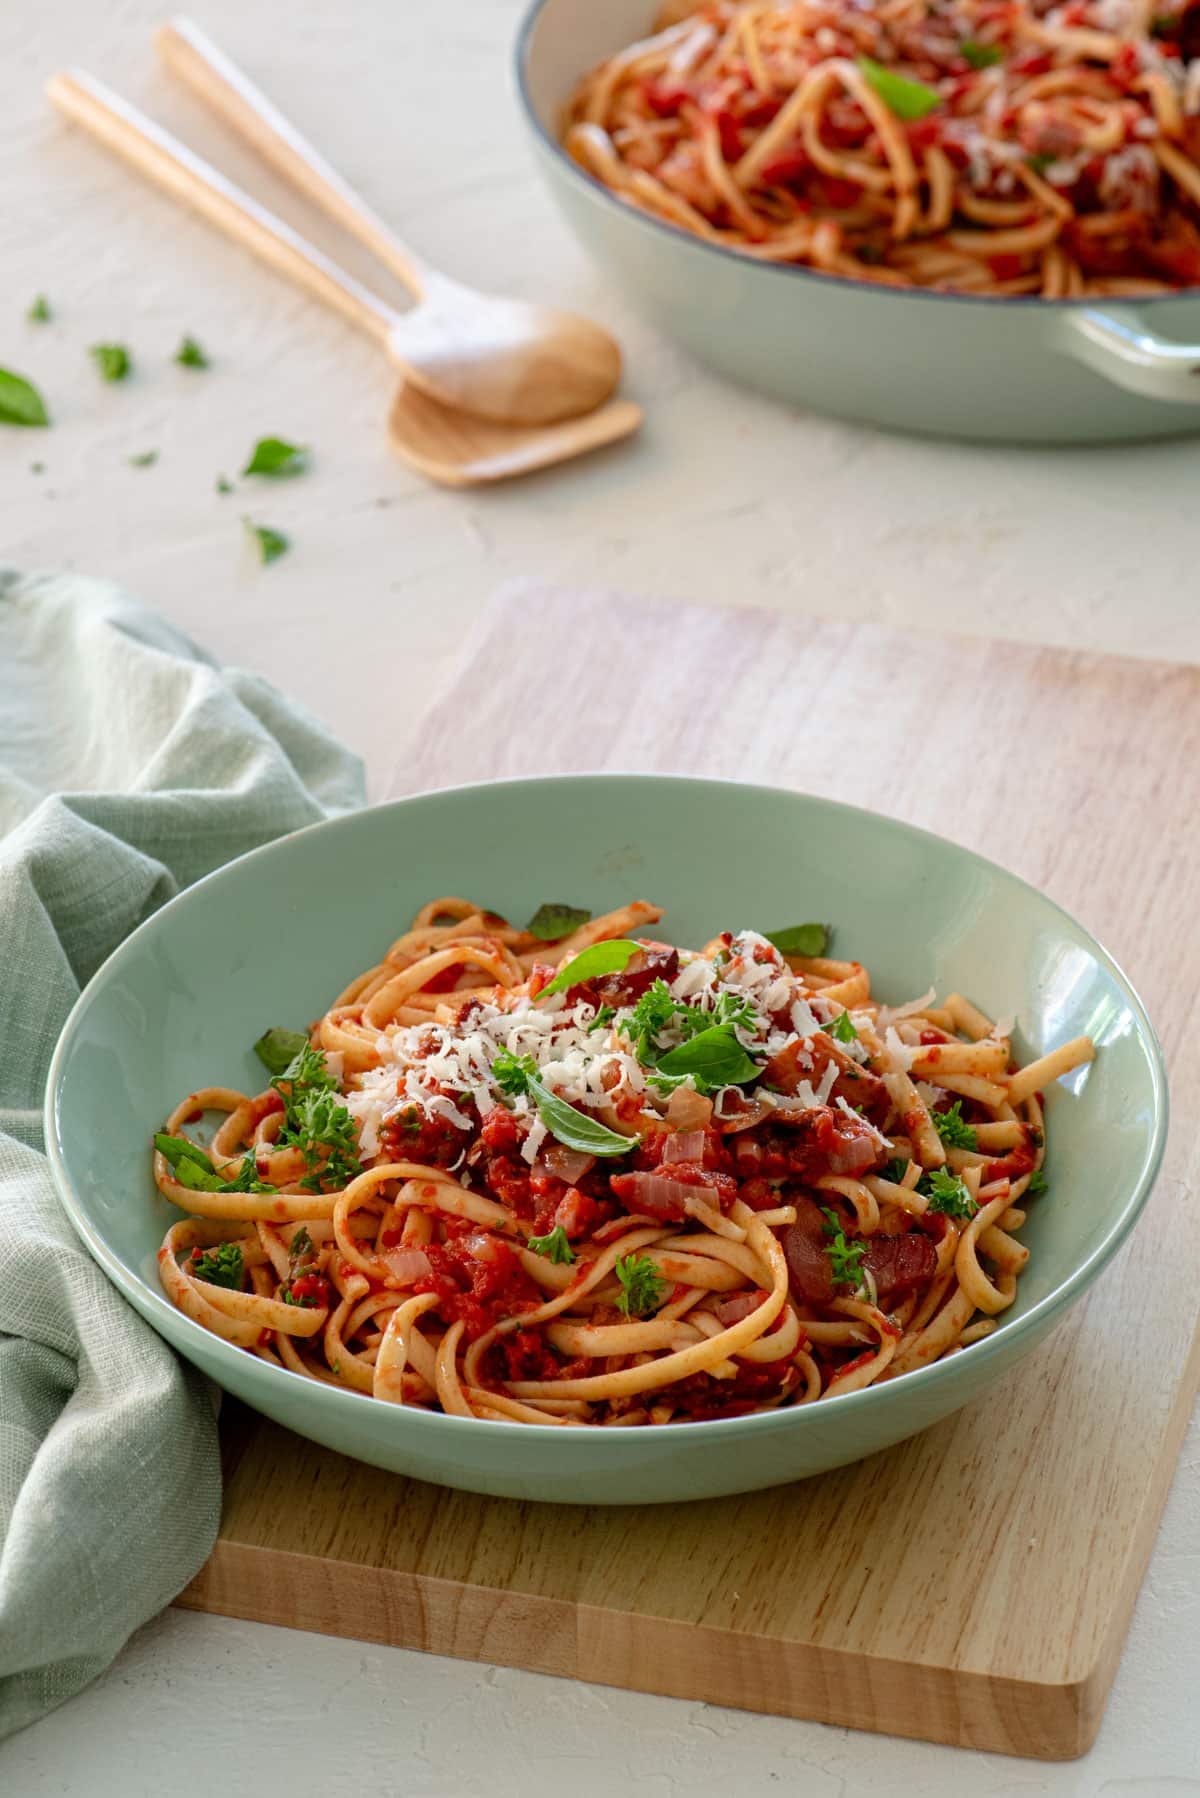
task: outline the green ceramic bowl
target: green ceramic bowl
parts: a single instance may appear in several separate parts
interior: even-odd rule
[[[783,790],[681,778],[593,775],[487,784],[422,795],[308,829],[242,858],[184,893],[135,932],[89,984],[68,1021],[52,1065],[45,1116],[53,1172],[75,1226],[111,1279],[158,1332],[230,1392],[295,1431],[365,1461],[431,1481],[504,1496],[589,1503],[678,1501],[744,1491],[817,1473],[888,1447],[970,1402],[1037,1345],[1098,1276],[1138,1216],[1159,1164],[1167,1126],[1167,1093],[1159,1048],[1141,1003],[1113,961],[1079,924],[1014,876],[945,841],[867,812]],[[385,948],[426,898],[461,892],[517,918],[552,897],[605,909],[637,896],[666,905],[662,934],[695,945],[727,925],[770,929],[814,915],[835,921],[839,947],[869,964],[877,993],[896,1003],[933,985],[963,990],[994,1015],[1015,1015],[1022,1059],[1084,1031],[1094,1035],[1100,1054],[1049,1095],[1049,1193],[1033,1206],[1024,1237],[1033,1251],[1015,1303],[994,1335],[947,1361],[884,1386],[795,1410],[676,1427],[584,1430],[467,1420],[402,1409],[305,1380],[223,1343],[172,1308],[158,1286],[154,1255],[177,1210],[158,1194],[150,1176],[149,1137],[184,1091],[209,1081],[258,1090],[264,1074],[248,1048],[267,1025],[303,1023]]]
[[[1078,442],[1151,437],[1200,430],[1200,289],[1134,302],[982,297],[890,288],[757,261],[713,245],[628,205],[580,169],[557,141],[561,114],[580,78],[601,60],[653,32],[660,0],[532,0],[516,42],[516,84],[544,177],[561,211],[594,259],[654,323],[715,369],[783,400],[900,430],[988,440]]]

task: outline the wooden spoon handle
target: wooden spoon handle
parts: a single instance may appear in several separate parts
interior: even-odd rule
[[[54,105],[172,195],[182,201],[306,291],[338,311],[384,345],[397,317],[389,307],[309,242],[168,133],[105,86],[79,71],[54,75],[46,87]]]
[[[435,276],[332,167],[239,67],[189,19],[180,18],[159,28],[155,36],[156,47],[168,67],[306,197],[371,250],[419,299]]]

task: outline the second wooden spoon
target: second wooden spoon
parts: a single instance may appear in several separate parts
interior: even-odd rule
[[[418,299],[415,308],[393,319],[386,348],[409,384],[445,405],[505,424],[538,424],[576,417],[602,404],[616,388],[622,366],[619,348],[607,331],[579,315],[539,304],[485,294],[434,270],[402,242],[250,79],[190,20],[180,18],[158,30],[155,43],[166,65],[300,191],[371,250]]]

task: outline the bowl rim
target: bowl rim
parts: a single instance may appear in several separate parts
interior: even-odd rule
[[[981,307],[998,307],[1046,316],[1090,310],[1110,315],[1114,308],[1132,309],[1157,308],[1200,299],[1200,285],[1193,285],[1167,294],[1108,298],[1101,296],[1046,298],[1036,295],[991,295],[949,292],[919,287],[896,288],[843,275],[828,275],[803,265],[761,261],[688,232],[681,227],[620,201],[605,184],[580,167],[542,122],[535,107],[529,83],[529,64],[533,37],[542,14],[562,0],[527,0],[513,46],[513,72],[519,102],[534,136],[580,190],[618,215],[709,255],[759,271],[763,277],[789,281],[799,280],[876,297]]]
[[[720,777],[638,771],[585,770],[529,776],[503,776],[424,790],[317,821],[237,856],[184,888],[121,941],[89,979],[64,1022],[48,1070],[43,1116],[46,1150],[58,1193],[75,1231],[113,1283],[170,1345],[189,1341],[235,1372],[237,1386],[258,1384],[285,1395],[304,1377],[251,1356],[181,1313],[163,1293],[117,1255],[89,1219],[71,1173],[59,1127],[61,1086],[76,1032],[103,987],[160,931],[171,928],[170,914],[206,904],[208,889],[243,867],[286,857],[297,840],[358,827],[365,821],[394,816],[410,805],[474,792],[584,783],[667,783],[755,793],[869,821],[872,828],[936,844],[1022,890],[1085,939],[1091,954],[1122,990],[1135,1019],[1150,1071],[1152,1111],[1151,1137],[1136,1181],[1097,1247],[1034,1306],[973,1345],[969,1364],[960,1356],[931,1363],[882,1386],[870,1386],[820,1403],[688,1424],[689,1442],[702,1430],[728,1439],[751,1431],[762,1438],[782,1430],[818,1427],[838,1416],[873,1412],[891,1393],[959,1384],[964,1366],[978,1371],[998,1357],[1007,1360],[1011,1350],[1077,1301],[1121,1247],[1143,1210],[1160,1169],[1168,1137],[1169,1089],[1162,1047],[1139,993],[1112,954],[1064,907],[1004,866],[940,834],[880,812],[791,787]],[[431,1429],[451,1442],[465,1429],[475,1441],[482,1427],[517,1446],[524,1439],[590,1442],[592,1431],[565,1431],[556,1425],[457,1417],[400,1406],[381,1406],[369,1393],[307,1381],[315,1411],[337,1415],[347,1404],[370,1407],[369,1415],[392,1414],[401,1421],[395,1428]],[[609,1425],[621,1441],[646,1438],[642,1426]]]

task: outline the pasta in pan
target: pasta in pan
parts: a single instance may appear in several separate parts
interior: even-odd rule
[[[1052,6],[1018,0],[820,0],[714,0],[672,10],[662,31],[610,58],[584,78],[571,106],[564,143],[577,162],[624,201],[713,243],[753,257],[878,283],[1001,296],[1153,295],[1200,283],[1200,0],[1068,0]]]
[[[849,1394],[964,1350],[997,1327],[1029,1255],[1019,1236],[1029,1201],[1043,1183],[1043,1087],[1094,1055],[1082,1037],[1018,1070],[1007,1033],[959,994],[882,1006],[861,963],[831,958],[826,927],[809,923],[775,935],[725,932],[696,952],[656,941],[657,907],[638,901],[597,919],[568,907],[543,906],[523,931],[459,898],[429,902],[379,964],[352,981],[306,1035],[273,1028],[254,1046],[274,1077],[257,1095],[215,1086],[188,1093],[154,1141],[157,1188],[185,1214],[169,1228],[158,1259],[164,1290],[182,1311],[216,1335],[298,1375],[461,1417],[561,1425],[643,1425],[736,1415]],[[208,1114],[219,1120],[206,1148],[187,1128]]]

